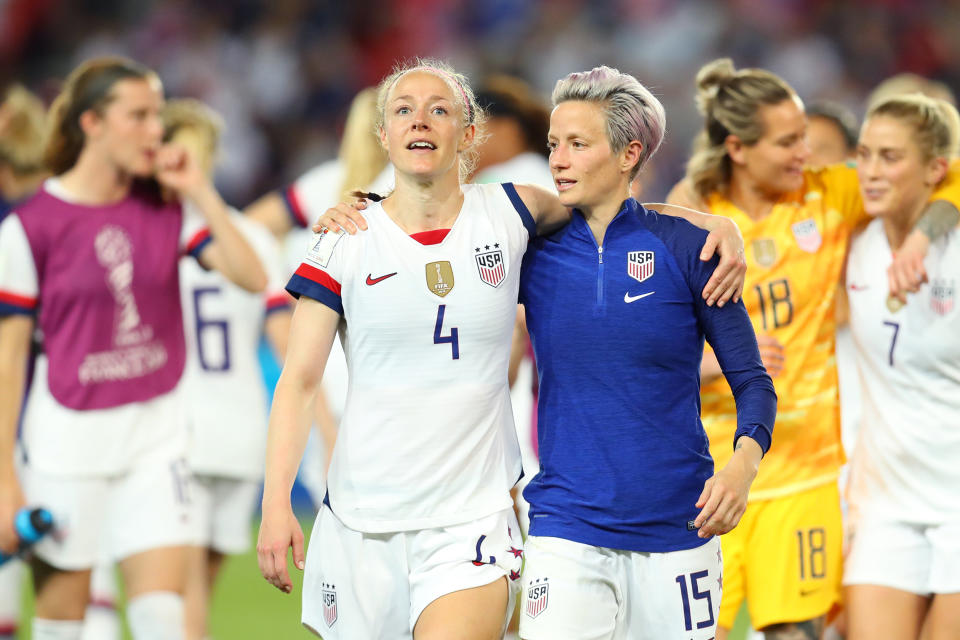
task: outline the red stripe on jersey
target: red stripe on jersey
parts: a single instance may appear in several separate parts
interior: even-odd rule
[[[291,296],[285,292],[279,292],[267,296],[266,303],[266,307],[268,311],[275,310],[289,306],[292,300]]]
[[[310,265],[304,263],[299,266],[295,274],[306,278],[326,288],[338,296],[341,296],[341,284],[335,280],[327,273]]]
[[[286,196],[292,212],[297,220],[304,229],[310,226],[307,220],[298,195],[295,189],[295,185],[289,185],[286,190]]]
[[[201,244],[209,238],[210,238],[210,232],[208,228],[204,227],[193,235],[187,244],[186,249],[186,253],[189,254]]]
[[[411,238],[424,245],[432,245],[441,243],[446,237],[450,231],[450,229],[439,229],[411,234],[410,235]]]
[[[37,299],[32,297],[24,296],[4,291],[0,291],[0,303],[4,303],[26,309],[34,309],[37,303]]]

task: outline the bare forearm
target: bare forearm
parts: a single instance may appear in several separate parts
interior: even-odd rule
[[[13,474],[13,464],[17,430],[26,382],[26,369],[29,347],[29,341],[33,325],[33,320],[25,316],[8,316],[0,319],[0,475]]]
[[[931,242],[936,240],[955,228],[960,220],[960,212],[954,204],[946,200],[936,200],[929,203],[921,217],[917,222],[914,228],[924,233]]]
[[[278,310],[268,314],[264,327],[264,332],[276,358],[282,363],[286,357],[289,334],[292,317],[292,312],[288,310]]]
[[[190,198],[203,214],[215,242],[207,249],[214,254],[209,256],[204,252],[203,257],[208,263],[237,285],[252,292],[260,292],[266,287],[267,277],[262,265],[252,248],[230,219],[228,208],[211,184],[190,194]]]
[[[280,504],[290,501],[290,495],[307,440],[311,421],[311,409],[314,392],[316,388],[303,379],[297,380],[285,371],[278,382],[271,411],[267,444],[263,502],[264,506]]]

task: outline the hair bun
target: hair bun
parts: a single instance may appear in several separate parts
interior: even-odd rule
[[[708,111],[710,105],[717,96],[722,86],[736,76],[736,70],[731,58],[720,58],[712,61],[703,66],[698,72],[696,78],[697,95],[696,100],[699,109],[703,114]]]

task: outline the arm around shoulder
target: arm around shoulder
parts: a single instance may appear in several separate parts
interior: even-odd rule
[[[524,184],[517,184],[515,189],[522,202],[530,213],[534,221],[538,235],[548,234],[566,225],[570,220],[572,211],[561,203],[558,196],[539,186]]]

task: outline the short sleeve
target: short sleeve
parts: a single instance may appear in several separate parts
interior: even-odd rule
[[[536,236],[536,224],[532,215],[519,195],[513,183],[502,183],[502,187],[527,231],[531,240]]]
[[[17,314],[34,315],[39,295],[38,276],[33,256],[26,233],[18,216],[11,213],[0,224],[0,316]]]
[[[841,216],[852,228],[857,226],[867,218],[862,199],[857,171],[853,163],[831,165],[821,169],[809,171],[808,181],[814,183],[809,185],[806,197],[810,197],[810,193],[816,192],[816,182],[820,182],[822,193],[826,206],[837,211]]]
[[[337,204],[343,178],[343,171],[339,161],[331,161],[322,164],[308,171],[279,192],[294,227],[307,228],[328,208]]]
[[[199,257],[212,240],[209,229],[203,216],[194,204],[185,200],[182,205],[182,217],[180,239],[180,249],[182,254],[191,256],[199,261]]]
[[[332,232],[325,230],[323,232],[314,234],[308,247],[306,256],[288,282],[286,290],[297,299],[302,295],[318,301],[342,315],[343,309],[341,294],[341,284],[343,280],[343,250],[347,243],[344,239],[345,231]]]

